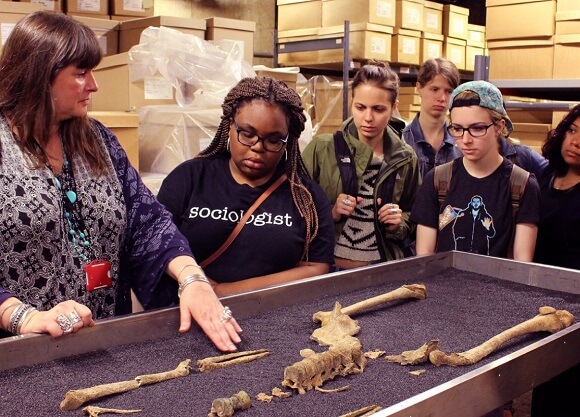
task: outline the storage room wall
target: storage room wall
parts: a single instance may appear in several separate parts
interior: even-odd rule
[[[262,64],[268,66],[272,66],[273,40],[273,34],[275,19],[275,10],[276,4],[275,0],[154,0],[154,15],[160,15],[197,18],[201,19],[209,17],[221,17],[252,21],[256,22],[256,31],[254,35],[254,65]],[[267,55],[269,58],[260,58],[259,55]]]

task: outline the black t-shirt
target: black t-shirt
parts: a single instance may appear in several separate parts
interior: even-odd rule
[[[545,264],[576,269],[580,269],[580,184],[566,190],[557,190],[553,188],[553,179],[547,179],[541,188],[541,218],[538,231],[538,236],[534,261]]]
[[[229,159],[225,157],[197,158],[182,163],[165,178],[158,194],[158,199],[172,213],[174,222],[189,241],[194,256],[200,262],[207,258],[223,244],[246,211],[254,202],[283,172],[277,172],[269,182],[257,188],[237,183],[232,176],[228,165]],[[292,199],[290,185],[287,180],[277,188],[255,211],[231,245],[222,255],[204,269],[208,277],[218,282],[232,282],[283,271],[295,267],[301,260],[305,242],[306,225]],[[318,234],[310,245],[308,261],[333,264],[334,230],[330,204],[320,187],[308,177],[304,181],[313,197],[319,220]]]
[[[426,176],[413,207],[410,218],[413,222],[439,230],[436,251],[439,252],[455,250],[499,257],[507,257],[514,227],[510,177],[512,170],[512,163],[507,159],[490,175],[484,178],[475,178],[466,171],[462,157],[454,160],[450,185],[441,208],[434,183],[434,170],[430,171]],[[520,206],[515,222],[537,224],[539,220],[539,185],[531,173],[520,201]]]

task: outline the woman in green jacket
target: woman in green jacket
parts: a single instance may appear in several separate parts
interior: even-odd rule
[[[415,226],[409,222],[410,211],[421,183],[417,156],[413,150],[388,123],[398,103],[399,77],[385,64],[378,62],[363,66],[354,77],[352,84],[352,116],[344,122],[335,134],[323,134],[315,137],[304,150],[302,156],[313,179],[320,184],[333,206],[332,212],[336,228],[335,269],[347,269],[404,257],[404,244],[414,232]]]

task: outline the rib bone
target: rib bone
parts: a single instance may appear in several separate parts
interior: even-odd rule
[[[557,310],[552,307],[546,306],[540,308],[537,316],[508,329],[476,347],[461,353],[446,354],[439,350],[432,351],[429,355],[429,360],[437,366],[444,365],[458,366],[471,365],[476,363],[487,356],[509,340],[522,335],[544,331],[554,333],[570,326],[574,320],[574,316],[569,312],[565,310]]]
[[[213,357],[206,358],[196,361],[200,372],[210,371],[248,362],[265,357],[269,355],[269,351],[265,349],[260,349],[258,350],[239,352]]]

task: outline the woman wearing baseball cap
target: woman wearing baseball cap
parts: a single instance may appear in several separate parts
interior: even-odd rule
[[[417,223],[417,255],[453,250],[457,250],[498,257],[508,257],[513,247],[513,259],[530,262],[533,258],[539,218],[539,186],[534,175],[528,175],[522,168],[514,169],[511,161],[500,154],[500,142],[514,128],[503,105],[501,92],[493,85],[484,81],[472,81],[461,85],[454,90],[451,97],[450,123],[447,129],[464,155],[445,165],[449,174],[444,185],[436,178],[438,167],[427,174],[411,213],[411,221]],[[512,195],[513,187],[512,172],[526,176],[521,185],[517,213],[513,212]]]

